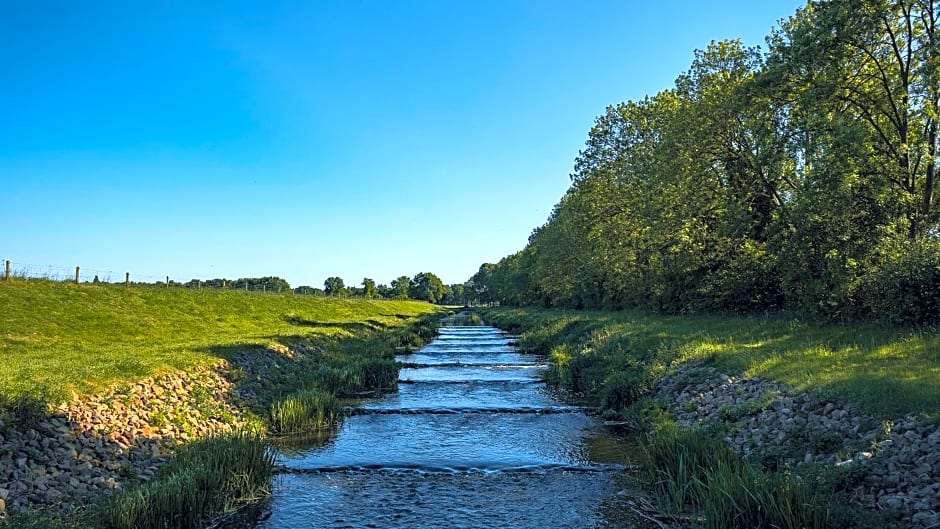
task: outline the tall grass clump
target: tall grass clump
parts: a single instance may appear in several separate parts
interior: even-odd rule
[[[243,431],[208,438],[183,447],[162,466],[153,480],[116,493],[102,504],[99,526],[108,529],[196,529],[204,526],[215,517],[231,511],[239,505],[269,494],[275,456],[258,431]]]
[[[405,328],[396,329],[388,335],[387,340],[393,347],[400,348],[416,349],[421,347],[432,340],[437,335],[440,325],[441,315],[437,313],[422,315]]]
[[[297,392],[280,399],[271,404],[269,412],[270,425],[273,432],[281,435],[304,433],[329,427],[335,424],[340,416],[340,406],[337,399],[331,394],[322,390],[312,389]]]
[[[654,433],[645,448],[648,461],[648,478],[664,510],[677,514],[691,509],[699,527],[706,529],[811,529],[828,527],[829,513],[821,497],[813,493],[808,484],[789,474],[765,474],[739,459],[723,441],[696,430],[669,425]]]
[[[399,366],[393,359],[377,358],[363,358],[348,361],[343,365],[323,365],[313,372],[310,378],[311,383],[341,397],[350,397],[372,392],[395,389],[398,377]]]

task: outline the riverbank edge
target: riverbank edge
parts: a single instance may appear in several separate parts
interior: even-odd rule
[[[632,436],[651,433],[663,423],[674,423],[725,443],[743,460],[770,473],[791,473],[814,483],[825,482],[830,492],[837,490],[839,497],[828,499],[858,509],[861,526],[879,527],[890,522],[923,529],[940,526],[940,432],[935,421],[927,421],[911,415],[885,420],[863,413],[852,403],[794,390],[779,382],[724,373],[702,361],[697,360],[648,370],[641,381],[626,373],[609,372],[604,375],[605,386],[590,392],[576,392],[587,398],[612,425],[621,427]],[[545,337],[543,333],[538,340],[539,353],[550,355],[549,381],[565,388],[564,368],[551,352],[561,346],[567,359],[578,358],[585,350],[572,350],[571,335]],[[520,335],[520,346],[525,350],[529,321],[519,321],[495,308],[480,310],[486,322]],[[588,361],[580,369],[599,368]],[[581,346],[587,348],[587,336]]]
[[[6,423],[0,418],[0,527],[90,527],[108,501],[127,491],[145,487],[165,477],[159,473],[176,455],[207,441],[261,433],[259,439],[270,447],[268,408],[276,400],[307,389],[301,380],[310,380],[309,369],[318,359],[352,342],[361,342],[355,351],[384,344],[375,354],[376,360],[402,349],[418,348],[434,335],[441,312],[412,318],[386,330],[364,329],[344,339],[318,337],[264,346],[246,346],[229,351],[226,358],[193,369],[113,384],[105,391],[74,397],[69,401]],[[227,498],[233,505],[253,498]],[[227,513],[212,512],[214,518]]]

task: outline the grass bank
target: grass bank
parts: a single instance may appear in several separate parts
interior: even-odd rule
[[[521,348],[552,354],[552,376],[570,388],[594,397],[603,405],[603,395],[624,384],[615,378],[631,372],[640,386],[676,364],[700,359],[730,374],[764,378],[781,382],[796,390],[814,392],[823,397],[854,402],[870,414],[887,419],[907,414],[940,419],[940,334],[874,325],[819,325],[781,318],[697,316],[691,317],[654,316],[640,313],[547,310],[528,308],[494,308],[481,311],[488,322],[522,333]]]
[[[881,504],[861,503],[860,492],[887,487],[867,463],[831,465],[807,460],[790,464],[792,454],[774,450],[778,445],[751,446],[747,459],[733,450],[728,441],[738,429],[754,428],[754,419],[770,402],[746,399],[742,392],[738,406],[728,409],[722,422],[704,421],[685,427],[675,421],[680,411],[687,415],[689,402],[681,410],[663,400],[656,383],[665,377],[679,382],[701,367],[681,369],[692,362],[702,362],[727,375],[774,380],[820,401],[850,401],[875,418],[884,419],[886,437],[893,419],[908,416],[929,423],[940,418],[940,339],[934,334],[879,326],[821,326],[782,319],[719,317],[664,317],[625,312],[621,313],[497,308],[480,311],[488,322],[520,334],[521,349],[550,355],[549,381],[580,395],[597,406],[605,418],[615,419],[646,432],[643,481],[659,501],[660,510],[685,524],[707,528],[872,528],[903,527],[912,515],[892,510],[912,507],[899,501],[880,513]],[[931,526],[933,513],[912,501],[920,526]],[[848,444],[843,449],[847,458],[863,453]],[[774,430],[777,437],[809,429]],[[858,461],[867,461],[877,449],[873,444],[864,455]],[[800,449],[816,451],[806,438]],[[899,453],[890,461],[901,461],[910,456]],[[876,465],[895,465],[880,457]],[[844,440],[833,439],[835,451]]]
[[[410,319],[435,312],[438,308],[422,302],[333,299],[234,291],[173,289],[108,285],[76,285],[68,283],[17,280],[0,284],[0,356],[5,360],[0,375],[0,402],[28,397],[47,402],[61,401],[72,396],[98,392],[117,382],[134,380],[211,363],[241,349],[312,340],[353,338],[365,330],[385,330],[403,326]]]
[[[440,308],[421,302],[352,300],[210,290],[200,291],[106,285],[78,285],[40,281],[0,283],[0,303],[5,309],[0,319],[0,353],[5,363],[0,375],[0,431],[7,425],[7,440],[27,421],[37,421],[57,402],[119,390],[123,386],[164,374],[215,365],[225,359],[223,375],[236,391],[232,401],[257,419],[235,432],[192,441],[178,449],[150,481],[130,481],[117,492],[96,503],[68,512],[64,518],[49,510],[16,514],[10,519],[13,527],[198,527],[267,492],[273,470],[269,436],[299,434],[330,427],[340,419],[337,398],[379,392],[394,386],[398,369],[393,358],[396,349],[419,346],[435,334]]]

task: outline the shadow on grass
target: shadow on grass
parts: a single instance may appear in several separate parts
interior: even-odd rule
[[[268,346],[252,343],[232,343],[205,347],[201,352],[227,361],[226,365],[214,368],[214,372],[229,382],[231,386],[219,395],[195,387],[189,392],[164,388],[164,392],[178,392],[171,404],[164,407],[180,406],[199,421],[212,416],[223,402],[232,408],[247,411],[264,421],[271,412],[273,403],[297,391],[318,389],[340,396],[357,396],[369,392],[380,392],[394,387],[398,369],[393,357],[400,343],[419,344],[433,331],[435,317],[416,319],[413,323],[391,327],[372,319],[365,323],[327,324],[348,332],[340,335],[287,334],[267,337]],[[14,402],[0,401],[0,430],[7,438],[27,436],[32,427],[43,437],[66,436],[94,446],[102,467],[122,460],[122,454],[128,455],[138,469],[122,468],[114,476],[124,489],[151,486],[136,473],[143,468],[160,464],[167,453],[157,447],[175,442],[159,433],[140,435],[136,427],[125,425],[116,426],[121,435],[112,437],[93,431],[90,424],[72,421],[63,414],[53,410],[41,399],[22,398]],[[112,496],[108,487],[90,488],[83,494],[64,485],[57,497],[44,496],[35,490],[13,490],[11,494],[23,500],[6,503],[13,510],[21,509],[27,499],[36,507],[46,503],[87,505]],[[281,438],[276,441],[289,450],[329,441],[334,433],[330,428],[297,439]],[[81,465],[76,456],[50,455],[49,464]],[[40,526],[49,526],[56,517],[59,507],[50,507],[51,518],[40,514]],[[114,390],[118,400],[138,390],[132,382],[127,388]],[[298,320],[298,325],[323,326],[321,323]],[[14,461],[26,455],[17,453],[12,455]],[[25,474],[14,479],[29,482]],[[93,522],[82,527],[98,527]],[[59,461],[70,457],[77,461]]]
[[[328,322],[311,320],[295,316],[285,316],[284,321],[289,324],[295,326],[328,329],[337,329],[342,330],[354,335],[366,330],[373,331],[386,329],[390,326],[376,320],[367,320],[364,322]]]

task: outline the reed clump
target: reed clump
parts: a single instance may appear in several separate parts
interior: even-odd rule
[[[98,526],[107,529],[196,529],[204,526],[215,517],[232,511],[239,505],[269,494],[274,468],[274,453],[259,430],[247,430],[239,432],[210,437],[183,447],[161,467],[154,479],[114,494],[100,506]]]
[[[789,473],[766,474],[739,459],[723,441],[700,431],[668,424],[655,432],[645,447],[648,462],[647,477],[664,510],[675,514],[691,511],[698,527],[706,529],[823,529],[830,526],[829,510],[823,498],[812,490],[810,485]]]
[[[272,433],[283,435],[291,435],[305,433],[331,427],[339,420],[341,413],[339,402],[335,396],[325,391],[317,389],[309,389],[293,393],[272,403],[269,412],[269,420]]]

